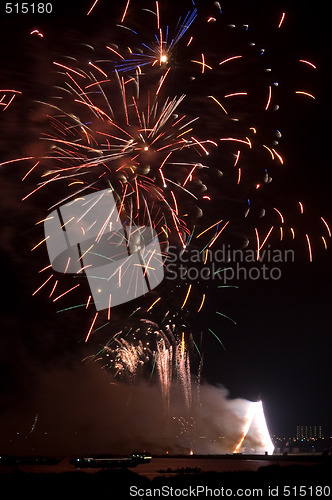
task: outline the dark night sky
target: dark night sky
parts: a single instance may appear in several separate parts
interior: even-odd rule
[[[321,425],[326,433],[332,432],[332,422],[330,362],[332,354],[331,327],[331,251],[323,252],[314,246],[314,263],[307,262],[305,243],[296,243],[296,261],[283,266],[280,281],[240,281],[238,289],[224,290],[210,298],[214,308],[222,311],[236,321],[236,325],[214,316],[210,327],[220,335],[227,350],[221,350],[212,336],[206,336],[203,380],[224,385],[232,396],[254,400],[261,393],[269,426],[276,435],[295,435],[296,424]],[[32,197],[24,206],[20,201],[26,192],[20,181],[25,165],[0,169],[1,279],[2,283],[0,353],[0,418],[5,430],[10,415],[16,415],[8,429],[29,428],[37,411],[35,394],[42,386],[41,380],[48,380],[55,396],[62,394],[67,382],[64,373],[69,375],[68,385],[79,392],[93,393],[92,379],[80,364],[83,355],[88,354],[81,340],[87,329],[86,318],[57,314],[45,295],[30,297],[38,282],[35,274],[46,260],[42,252],[31,257],[31,242],[40,236],[34,225],[36,220],[43,218],[42,208],[35,205]],[[266,49],[272,67],[276,68],[280,85],[291,89],[277,117],[282,136],[280,148],[286,160],[283,180],[276,182],[276,204],[283,205],[287,214],[287,200],[303,200],[311,215],[306,219],[311,226],[321,215],[331,222],[330,188],[331,184],[328,113],[331,106],[329,66],[330,29],[325,10],[326,2],[319,1],[306,6],[301,2],[271,2],[238,0],[221,3],[228,22],[253,24],[254,39]],[[40,126],[33,101],[48,96],[53,80],[45,66],[51,58],[70,52],[76,40],[100,46],[108,42],[110,20],[118,19],[125,2],[118,2],[119,8],[110,7],[108,0],[100,0],[90,18],[85,16],[92,1],[54,2],[54,13],[43,17],[4,14],[2,5],[0,16],[0,49],[1,63],[0,88],[16,88],[24,92],[0,118],[0,161],[31,154]],[[311,60],[317,64],[317,72],[298,76],[292,64],[300,58]],[[315,104],[304,99],[294,102],[294,91],[302,85],[310,88],[316,96]],[[281,37],[276,41],[268,27],[275,24],[285,9],[286,15]],[[47,407],[51,399],[41,396],[38,400],[45,413],[53,411]],[[28,34],[35,27],[45,34],[44,40]],[[207,318],[203,317],[195,326],[198,331],[204,328]],[[219,51],[218,42],[212,38],[210,42]],[[58,371],[61,375],[56,383],[53,378]],[[74,369],[77,379],[70,375]]]

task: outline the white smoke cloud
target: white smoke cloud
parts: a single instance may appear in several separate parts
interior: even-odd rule
[[[172,387],[170,405],[166,406],[158,382],[150,383],[144,379],[133,384],[115,382],[96,364],[78,365],[76,370],[63,369],[55,369],[42,374],[34,404],[38,417],[38,422],[30,433],[35,416],[32,412],[23,432],[25,451],[48,455],[53,454],[65,456],[72,455],[101,453],[128,454],[136,450],[145,450],[153,454],[170,453],[189,453],[191,449],[196,453],[206,454],[233,453],[243,434],[253,405],[257,406],[256,414],[262,411],[259,407],[260,403],[255,403],[242,399],[229,399],[228,392],[224,387],[202,384],[197,391],[193,388],[191,408],[186,407],[183,391],[180,386]],[[240,451],[263,453],[271,450],[269,439],[264,431],[265,419],[261,422],[254,420]]]

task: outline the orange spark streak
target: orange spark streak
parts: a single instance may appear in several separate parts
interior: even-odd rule
[[[127,104],[126,98],[126,94],[125,87],[124,79],[122,76],[121,80],[122,86],[122,93],[124,106],[126,118],[126,122],[128,126],[129,124],[129,120]]]
[[[131,0],[127,0],[127,2],[123,15],[121,19],[121,23],[123,22],[127,13],[128,8],[130,1]]]
[[[161,297],[160,297],[158,298],[157,298],[147,310],[148,313],[152,308],[153,308],[155,304],[161,300]]]
[[[202,65],[202,75],[204,72],[206,67],[207,68],[212,70],[213,68],[205,63],[205,58],[203,53],[201,54],[202,56],[202,61],[191,60],[191,62],[196,63]]]
[[[209,253],[208,249],[205,250],[205,254],[204,263],[203,264],[205,265],[207,261]]]
[[[242,58],[242,55],[237,55],[239,56],[234,56],[226,59],[220,62],[219,65],[221,65],[235,59]]]
[[[240,150],[238,150],[235,161],[234,166],[235,168],[239,160],[240,154]]]
[[[175,212],[177,216],[178,214],[178,207],[177,203],[176,198],[173,191],[171,191],[171,194],[173,198],[175,208]]]
[[[281,222],[284,223],[284,218],[280,211],[278,209],[274,208],[273,208],[279,215],[281,219]]]
[[[108,314],[108,320],[112,319],[111,318],[111,296],[112,296],[110,293],[109,299]]]
[[[283,159],[279,153],[274,149],[272,148],[273,153],[276,155],[282,165],[284,163]]]
[[[271,153],[272,160],[274,160],[274,154],[272,150],[270,148],[263,144],[262,146],[269,151],[270,155]]]
[[[52,267],[51,264],[39,270],[38,273],[40,273],[46,270],[47,269],[48,269]]]
[[[257,243],[257,259],[255,260],[259,261],[260,257],[260,242],[258,230],[259,229],[255,228],[256,239]]]
[[[160,33],[160,49],[159,47],[160,59],[159,61],[161,66],[162,63],[163,51],[163,44],[162,29],[158,28]],[[159,5],[158,7],[158,25],[159,23]],[[155,3],[158,5],[158,2]]]
[[[237,93],[233,93],[225,95],[224,98],[232,97],[235,96],[244,95],[248,95],[248,93],[246,92],[235,92]]]
[[[73,290],[80,286],[80,284],[78,284],[76,285],[70,289],[65,292],[54,299],[53,298],[53,302],[55,302],[65,295],[72,291]]]
[[[197,309],[197,313],[200,312],[202,308],[205,301],[205,294],[203,294],[202,300],[198,310]]]
[[[71,257],[69,257],[67,261],[66,268],[65,266],[64,274],[66,274],[68,270],[71,259]]]
[[[85,342],[87,342],[92,331],[94,325],[96,321],[98,314],[98,313],[97,311],[92,322],[88,333],[86,337]]]
[[[279,23],[278,26],[278,28],[280,28],[285,18],[285,12],[283,12]]]
[[[95,1],[90,9],[87,14],[88,16],[94,8],[98,2],[100,0],[95,0]]]
[[[23,92],[12,89],[0,89],[0,92],[4,92],[2,93],[8,92],[20,94],[23,94],[21,93]]]
[[[9,164],[14,162],[27,160],[34,159],[34,157],[23,157],[25,158],[21,158],[10,160],[0,163],[0,167],[4,165]]]
[[[191,290],[192,284],[190,284],[188,288],[188,290],[185,298],[183,303],[181,307],[181,309],[183,309],[187,301]]]
[[[89,264],[89,265],[84,266],[80,269],[77,271],[77,274],[81,273],[86,269],[93,266],[91,265],[93,264]]]
[[[85,309],[87,309],[89,306],[92,296],[90,295],[89,295],[86,305]]]
[[[32,251],[34,250],[47,240],[50,236],[48,236],[45,238],[33,247],[31,250]]]
[[[52,274],[37,290],[36,289],[34,293],[33,291],[32,297],[33,296],[40,291],[42,287],[44,287],[47,283],[54,275]]]
[[[306,60],[301,59],[298,61],[306,64],[314,68],[315,69],[317,69],[317,67],[312,63]]]
[[[171,68],[169,67],[166,72],[160,80],[160,83],[156,92],[156,95],[158,95],[161,88]]]
[[[86,77],[86,76],[71,68],[62,64],[58,63],[54,61],[53,60],[53,64],[63,68],[76,74],[81,77],[85,79]]]
[[[305,95],[313,99],[315,99],[315,96],[307,92],[303,91],[297,91],[294,93],[299,94]]]
[[[204,73],[205,69],[205,58],[203,52],[202,54],[202,74]]]
[[[218,146],[217,142],[213,141],[209,139],[208,139],[205,141],[212,144],[217,147],[218,147]]]
[[[269,93],[267,103],[265,109],[265,110],[269,110],[268,109],[270,105],[272,93],[272,88],[270,84],[269,89]]]
[[[68,187],[73,186],[71,185],[82,184],[86,184],[82,181],[75,181],[73,182],[69,184],[68,183]]]
[[[49,296],[49,298],[52,296],[58,283],[58,280],[56,280],[51,292]]]
[[[172,215],[177,232],[180,240],[183,247],[185,247],[185,245],[180,231],[178,225],[174,211],[171,211]]]
[[[194,165],[194,166],[190,172],[189,173],[186,179],[183,184],[183,188],[185,186],[189,179],[192,180],[192,174],[196,168],[197,166],[198,165]]]
[[[94,244],[92,244],[84,253],[81,257],[79,257],[78,261],[82,259],[83,259],[83,258],[94,246]]]
[[[35,167],[37,167],[40,162],[38,160],[33,167],[28,171],[22,179],[23,182],[29,174],[33,171]]]
[[[128,186],[128,184],[126,184],[123,195],[120,206],[118,212],[117,221],[119,220],[121,211],[122,211],[124,204],[124,200],[127,192]]]
[[[182,360],[183,359],[185,352],[185,345],[184,332],[182,332],[181,347],[180,352]]]
[[[4,112],[10,105],[16,96],[14,94],[11,99],[9,101],[5,106],[3,109]]]
[[[307,243],[308,245],[309,257],[309,261],[312,262],[312,250],[310,240],[308,234],[306,234]]]
[[[204,147],[201,142],[196,139],[197,138],[191,137],[191,139],[199,145],[205,153],[207,156],[209,153]]]
[[[125,59],[123,56],[114,49],[108,46],[106,46],[107,49],[113,52],[123,60]]]
[[[108,78],[108,75],[100,68],[94,64],[90,61],[89,64],[91,66],[101,73],[102,74],[107,78]],[[90,84],[88,87],[85,88],[87,88],[91,86]],[[95,83],[93,84],[91,85],[93,85],[97,84]],[[110,80],[106,80],[104,81],[108,81]],[[101,81],[100,83],[102,83]]]
[[[215,237],[211,242],[210,241],[209,248],[210,248],[216,240],[226,227],[229,223],[229,222],[228,220],[225,224]]]
[[[196,236],[196,238],[200,238],[199,237],[210,229],[211,229],[223,221],[224,220],[219,220],[219,221],[209,227]]]
[[[267,234],[267,235],[264,240],[260,246],[260,251],[268,239],[274,227],[275,226],[272,226]]]
[[[136,193],[137,207],[137,212],[139,212],[140,208],[139,190],[138,188],[137,179],[138,178],[135,178],[135,189]]]
[[[220,141],[232,141],[242,143],[248,145],[251,149],[252,145],[251,142],[247,137],[246,139],[248,140],[239,139],[231,137],[226,137],[228,138],[220,138]]]
[[[328,224],[327,223],[324,219],[325,218],[321,217],[322,222],[324,223],[328,231],[329,237],[331,237],[331,231]]]
[[[156,7],[157,23],[157,28],[159,31],[160,27],[160,21],[159,8],[159,4],[157,0],[156,2]]]
[[[132,99],[134,103],[135,108],[139,123],[140,127],[143,128],[143,127],[140,116],[138,107],[134,96],[132,96]]]

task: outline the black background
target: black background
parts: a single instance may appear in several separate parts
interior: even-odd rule
[[[234,319],[236,326],[217,317],[212,319],[211,326],[221,337],[227,351],[221,350],[212,336],[206,336],[203,379],[211,383],[219,383],[230,389],[230,397],[242,397],[254,400],[261,393],[270,430],[277,435],[294,435],[296,425],[322,425],[325,434],[331,433],[331,379],[330,374],[331,352],[331,251],[320,251],[314,246],[314,262],[308,263],[304,241],[299,244],[296,261],[284,266],[282,279],[277,282],[248,281],[240,283],[238,289],[224,291],[210,300],[215,301],[215,307]],[[267,48],[268,56],[277,72],[279,84],[289,88],[278,117],[282,134],[280,143],[285,161],[285,178],[276,189],[278,201],[286,199],[302,200],[313,218],[330,218],[330,109],[330,27],[325,2],[250,2],[240,1],[223,4],[223,14],[230,23],[250,23],[257,43]],[[21,179],[27,166],[19,163],[14,166],[2,166],[0,172],[1,272],[2,294],[1,302],[0,371],[0,410],[3,416],[3,430],[29,427],[38,408],[35,396],[45,372],[59,365],[69,372],[87,352],[82,340],[87,330],[86,317],[57,314],[45,295],[30,297],[40,282],[36,273],[46,260],[42,250],[33,257],[30,251],[32,241],[39,241],[35,221],[43,217],[42,209],[35,204],[32,196],[24,205],[20,200],[28,191]],[[0,118],[0,161],[30,155],[41,125],[35,112],[34,100],[47,98],[53,83],[48,64],[57,55],[71,52],[77,39],[98,47],[113,36],[110,26],[121,16],[125,2],[99,1],[90,17],[85,16],[93,2],[53,2],[53,14],[41,15],[4,14],[4,1],[1,5],[0,24],[1,88],[14,88],[23,92]],[[297,75],[292,62],[302,58],[314,61],[318,70],[302,78]],[[294,99],[294,93],[301,85],[311,89],[317,100]],[[286,14],[281,36],[277,40],[271,26],[275,27],[284,10]],[[162,2],[165,15],[173,16],[173,2]],[[35,27],[45,34],[43,39],[29,34]],[[82,385],[86,384],[84,368],[80,368]],[[205,317],[195,328],[204,329]],[[17,416],[8,423],[8,414]],[[211,8],[203,1],[202,10]]]

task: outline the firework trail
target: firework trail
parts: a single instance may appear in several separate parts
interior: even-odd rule
[[[184,333],[182,334],[181,340],[177,346],[177,365],[178,377],[181,382],[184,394],[185,402],[187,408],[190,408],[191,402],[191,379],[190,364],[189,355],[186,346],[185,342]]]
[[[193,383],[191,370],[190,355],[192,336],[185,337],[184,331],[179,333],[174,325],[165,325],[164,329],[154,322],[142,319],[139,326],[125,328],[119,332],[93,356],[88,356],[87,360],[100,363],[112,376],[115,380],[132,382],[136,380],[138,376],[142,379],[151,381],[155,373],[158,381],[165,410],[168,416],[170,412],[172,389],[175,389],[183,395],[184,407],[186,411],[190,411],[193,403],[192,391]],[[193,355],[191,356],[193,367],[196,366]]]
[[[29,432],[29,434],[32,434],[34,431],[36,427],[38,420],[38,414],[37,412],[34,418],[33,423]]]
[[[5,112],[8,108],[13,102],[16,96],[23,94],[20,91],[11,89],[0,89],[0,101],[1,111]]]
[[[163,338],[157,345],[157,351],[155,355],[156,363],[159,379],[161,391],[164,403],[166,407],[167,413],[169,416],[170,405],[170,401],[171,389],[173,374],[173,346],[166,346]]]
[[[140,365],[144,364],[148,358],[148,354],[146,352],[146,347],[144,347],[141,341],[136,345],[130,344],[124,339],[115,339],[117,346],[114,350],[106,346],[105,349],[106,352],[110,352],[114,358],[114,362],[115,376],[120,375],[127,374],[130,380],[133,380],[137,375],[137,371]]]

